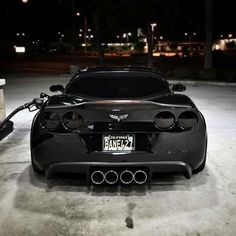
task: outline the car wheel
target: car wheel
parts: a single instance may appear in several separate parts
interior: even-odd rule
[[[199,167],[193,171],[193,173],[197,173],[202,171],[205,167],[206,163],[206,155],[203,161]]]
[[[201,164],[197,169],[193,170],[193,173],[197,173],[200,172],[205,168],[206,164],[207,149],[205,149],[205,154],[203,162]],[[207,146],[207,139],[206,141],[206,148]]]
[[[34,172],[40,175],[43,175],[45,172],[39,169],[34,162],[32,158],[31,157],[32,168]]]

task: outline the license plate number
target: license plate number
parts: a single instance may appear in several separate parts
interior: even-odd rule
[[[104,135],[103,138],[103,151],[130,151],[135,150],[135,140],[134,135]]]

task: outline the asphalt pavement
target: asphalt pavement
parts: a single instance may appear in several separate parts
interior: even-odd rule
[[[125,188],[121,187],[88,187],[75,178],[57,178],[47,181],[42,177],[36,175],[32,172],[30,160],[30,150],[29,143],[31,122],[35,113],[23,111],[14,117],[15,131],[7,138],[0,142],[0,236],[43,235],[47,236],[62,235],[126,235],[191,236],[207,235],[218,236],[236,236],[236,124],[235,120],[236,114],[236,86],[202,84],[198,82],[187,84],[187,91],[183,93],[190,96],[206,118],[208,133],[208,140],[207,165],[203,172],[195,175],[189,180],[179,175],[164,175],[151,185],[139,187],[133,186]],[[48,87],[54,83],[66,84],[71,76],[12,75],[6,78],[7,86],[5,87],[6,109],[8,113],[18,106],[35,98],[42,92],[49,93]]]

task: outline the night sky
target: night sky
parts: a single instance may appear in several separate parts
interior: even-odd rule
[[[94,29],[94,15],[99,12],[102,24],[102,29],[105,41],[114,41],[117,35],[126,32],[132,32],[134,36],[140,26],[145,32],[148,19],[158,24],[155,32],[156,36],[163,36],[167,39],[175,40],[184,39],[184,32],[190,33],[197,32],[196,39],[204,39],[204,0],[157,0],[153,1],[149,0],[144,1],[140,0],[74,0],[75,3],[74,12],[78,11],[82,14],[78,17],[72,17],[72,4],[73,0],[28,0],[28,3],[24,3],[20,0],[0,0],[0,6],[1,13],[0,16],[0,40],[5,40],[14,39],[17,32],[25,32],[28,38],[33,39],[55,40],[59,31],[65,34],[65,39],[70,37],[72,31],[74,19],[76,30],[83,28],[84,16],[88,18],[88,28]],[[230,33],[236,34],[235,22],[233,19],[234,13],[234,9],[231,5],[233,1],[214,1],[214,37],[219,38],[221,34],[226,35]]]

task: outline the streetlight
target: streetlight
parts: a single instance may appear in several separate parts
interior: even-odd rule
[[[133,36],[132,35],[132,33],[130,32],[126,33],[123,33],[122,37],[125,39],[126,39],[127,43],[129,42],[129,37]],[[117,39],[118,38],[121,36],[117,35]]]
[[[198,34],[195,32],[191,33],[193,34],[189,33],[184,33],[185,36],[189,36],[189,53],[191,57],[192,55],[192,49],[191,45],[192,41],[192,36],[196,36]]]
[[[86,16],[84,16],[84,50],[86,54],[87,50],[87,37],[88,39],[87,34],[87,20]],[[79,11],[78,13],[77,11],[76,16],[80,16],[81,15]],[[81,29],[80,30],[81,33],[83,30]],[[89,29],[90,31],[92,30],[90,29]]]
[[[22,0],[22,3],[28,3],[28,0]]]
[[[152,38],[152,48],[153,50],[154,42],[154,32],[155,28],[157,25],[157,23],[151,23],[151,32],[152,36],[151,34]]]
[[[157,25],[157,23],[151,23],[152,32],[154,32],[154,29]]]

